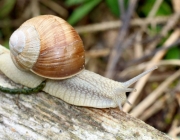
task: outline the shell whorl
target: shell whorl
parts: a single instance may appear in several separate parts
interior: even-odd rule
[[[25,44],[25,36],[23,32],[18,30],[16,31],[11,35],[9,45],[10,45],[10,49],[12,50],[13,55],[17,56],[17,55],[23,51]]]
[[[43,16],[39,16],[26,21],[22,24],[18,30],[13,33],[10,39],[10,46],[11,54],[13,61],[18,68],[21,69],[29,70],[40,76],[51,79],[64,79],[68,77],[72,77],[84,69],[85,61],[85,56],[84,47],[81,38],[71,25],[70,25],[64,20],[55,16],[49,15],[45,15]]]
[[[39,36],[36,30],[33,26],[22,26],[18,29],[11,35],[9,44],[11,52],[11,56],[13,61],[18,68],[22,70],[30,70],[36,62],[38,58],[40,50],[40,41]]]

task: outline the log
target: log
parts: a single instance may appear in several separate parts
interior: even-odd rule
[[[100,109],[84,107],[80,107],[71,105],[63,101],[44,92],[40,92],[36,94],[26,95],[14,95],[6,93],[0,92],[0,139],[4,140],[9,139],[17,140],[26,139],[36,140],[38,139],[42,140],[75,139],[102,139],[107,140],[112,139],[129,140],[133,140],[137,139],[142,140],[154,139],[163,140],[172,140],[169,136],[159,131],[140,120],[131,116],[128,114],[119,110],[118,108],[114,109]],[[13,88],[22,86],[17,84],[13,82],[9,79],[0,71],[0,85],[5,87],[9,87]]]

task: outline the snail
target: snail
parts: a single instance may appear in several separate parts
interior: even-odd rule
[[[118,82],[104,77],[92,72],[85,70],[85,54],[84,47],[82,41],[80,37],[73,27],[64,20],[58,17],[51,15],[44,15],[30,19],[25,22],[11,35],[9,43],[10,51],[1,46],[0,47],[0,70],[8,77],[15,82],[31,88],[35,88],[40,84],[46,79],[46,85],[43,89],[43,91],[61,99],[70,104],[81,106],[85,106],[97,108],[114,108],[119,106],[120,109],[122,109],[122,105],[126,102],[128,102],[126,96],[126,92],[134,91],[134,89],[128,87],[131,85],[143,76],[157,68],[157,67],[152,68],[148,70],[126,82]]]

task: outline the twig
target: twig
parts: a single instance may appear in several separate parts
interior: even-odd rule
[[[176,12],[180,12],[180,1],[178,0],[172,0],[173,7]]]
[[[176,42],[166,47],[162,47],[164,46],[157,48],[159,49],[156,49],[148,54],[147,54],[140,58],[134,59],[134,60],[127,63],[125,67],[131,67],[131,66],[144,61],[148,59],[153,56],[160,51],[167,50],[171,48],[175,47],[175,46],[180,44],[180,40],[177,40]],[[104,57],[108,55],[110,51],[110,49],[96,49],[88,51],[86,53],[87,58],[88,57]],[[132,40],[135,37],[133,36],[131,37],[129,37],[129,41],[126,46],[131,46],[128,44],[131,44]],[[138,43],[134,45],[136,45],[140,45],[141,44],[137,41],[136,42]],[[136,37],[138,37],[137,35]],[[137,46],[136,47],[137,50]]]
[[[148,15],[148,17],[154,17],[161,4],[163,1],[164,0],[156,0],[151,10]]]
[[[138,118],[142,120],[145,121],[146,120],[156,113],[160,110],[163,109],[166,101],[170,96],[170,95],[167,96],[165,95],[159,99],[154,101],[154,103],[151,107],[146,110],[144,110],[143,114]]]
[[[176,140],[179,140],[177,139],[176,139],[178,134],[180,134],[180,130],[179,121],[178,119],[174,119],[171,127],[168,133],[168,135],[169,135]]]
[[[157,53],[161,51],[169,50],[171,48],[177,47],[175,46],[180,44],[180,40],[178,40],[174,42],[168,46],[164,47],[166,46],[162,46],[152,51],[147,54],[146,54],[140,58],[135,59],[127,63],[126,67],[128,67],[132,65],[134,65],[138,63],[140,63],[148,59],[153,56]]]
[[[180,40],[177,40],[176,42],[166,47],[162,47],[164,46],[157,48],[159,49],[156,49],[148,54],[147,54],[140,58],[135,59],[127,63],[125,67],[133,68],[132,67],[132,65],[134,65],[142,62],[148,59],[153,56],[160,51],[167,50],[171,48],[175,47],[175,46],[180,44]],[[94,57],[92,58],[99,57],[103,57],[108,56],[109,52],[110,54],[110,49],[91,49],[93,50],[86,51],[86,56],[89,57]],[[137,41],[136,40],[137,44],[134,45],[139,45],[141,44]],[[131,40],[134,38],[130,37],[131,39],[129,40]],[[145,68],[143,67],[141,70],[142,70]],[[156,65],[160,65],[162,64],[158,64]],[[130,41],[129,44],[127,46],[131,43]],[[135,36],[138,37],[138,36],[139,35]]]
[[[170,84],[176,79],[180,77],[180,70],[177,71],[177,72],[172,75],[167,79],[160,85],[159,85],[157,89],[155,90],[140,103],[133,109],[130,113],[132,116],[137,117],[141,115],[150,105],[154,103],[154,100],[155,102],[157,98],[160,97],[167,88],[169,85]]]
[[[180,108],[180,79],[178,83],[177,85],[178,85],[175,90],[176,94],[177,95],[175,95],[179,106]],[[180,110],[179,109],[179,111],[180,111]]]
[[[113,29],[114,29],[118,28],[122,26],[122,22],[118,20],[119,21],[112,21],[99,23],[86,25],[85,26],[75,27],[76,30],[79,34],[84,33],[90,33],[102,31]],[[160,17],[149,18],[145,18],[133,19],[130,24],[132,26],[142,26],[144,24],[150,25],[153,21],[154,23],[155,24],[161,24],[167,22],[169,20],[170,16],[158,16]],[[20,25],[23,21],[28,19],[29,18],[31,13],[29,12],[31,7],[28,6],[25,11],[22,17],[18,19],[14,20],[10,23],[12,27],[16,27]],[[7,23],[3,21],[0,22],[0,27],[8,26],[7,25]]]
[[[146,82],[150,75],[151,74],[147,75],[140,79],[135,86],[135,87],[137,90],[138,91],[130,95],[128,99],[131,103],[135,103],[135,102],[143,88]],[[178,29],[174,31],[171,35],[166,41],[163,46],[165,47],[171,44],[173,43],[171,42],[174,42],[179,38],[180,34],[180,29]],[[150,68],[153,67],[154,63],[155,63],[159,62],[162,57],[163,57],[166,52],[167,51],[161,51],[157,53],[150,62],[148,66],[147,67],[148,70]],[[131,106],[130,106],[126,104],[125,103],[123,110],[128,112],[131,108]]]
[[[99,23],[87,25],[85,26],[75,27],[76,31],[81,34],[82,33],[89,33],[103,31],[111,29],[115,29],[120,27],[122,26],[122,22],[118,20],[119,21],[112,21]],[[169,20],[170,16],[163,16],[159,17],[149,18],[144,18],[132,19],[132,21],[130,23],[131,26],[140,26],[145,25],[152,24],[152,22],[155,24],[161,24],[167,22]]]
[[[162,36],[166,36],[171,29],[173,29],[176,23],[179,22],[180,14],[180,12],[175,13],[168,21],[168,24],[165,26],[160,34]]]
[[[110,50],[111,49],[100,49],[102,50],[95,49],[97,50],[93,50],[87,51],[85,55],[87,56],[85,57],[98,57],[107,56],[109,54]]]
[[[155,3],[154,4],[149,13],[147,17],[149,18],[150,17],[155,17],[155,16],[157,12],[160,7],[160,6],[163,1],[164,0],[157,0],[153,2]],[[155,29],[156,28],[156,24],[152,23],[151,26],[151,27]],[[148,29],[147,25],[146,28]],[[144,26],[144,28],[145,28],[145,27]]]
[[[125,10],[124,5],[125,7],[124,2],[124,0],[118,0],[120,13],[121,15],[121,19],[123,19],[125,14]]]
[[[143,35],[142,31],[139,31],[136,37],[135,38],[134,51],[134,59],[137,58],[141,57],[143,54],[143,47],[141,41],[142,43],[142,33]]]
[[[40,2],[49,8],[54,11],[58,14],[63,17],[67,17],[68,15],[68,11],[64,8],[55,2],[50,0],[39,0]]]
[[[147,53],[152,50],[158,45],[162,38],[163,37],[167,36],[168,32],[175,27],[176,23],[179,21],[180,13],[180,12],[178,13],[173,14],[173,16],[171,16],[167,23],[163,28],[159,34],[159,38],[155,40],[156,41],[149,43],[151,44],[146,47],[148,48],[152,48],[147,50],[144,52]]]
[[[128,29],[130,22],[131,17],[135,8],[136,4],[138,0],[132,0],[134,1],[129,1],[129,4],[128,9],[126,13],[126,17],[123,22],[122,26],[119,33],[117,42],[111,52],[110,55],[108,62],[106,73],[106,77],[112,78],[114,69],[120,57],[121,52],[119,52],[123,49],[120,49],[125,47],[123,47],[125,38],[127,34]]]
[[[31,8],[32,16],[34,17],[40,15],[39,2],[38,0],[32,0],[31,3]]]
[[[142,63],[138,65],[132,66],[130,66],[125,69],[120,73],[118,77],[124,77],[135,71],[141,71],[145,69],[149,64],[149,62],[145,62],[147,63]],[[169,68],[170,65],[175,66],[180,66],[180,60],[162,60],[153,64],[159,66],[157,67],[164,66],[168,66]]]

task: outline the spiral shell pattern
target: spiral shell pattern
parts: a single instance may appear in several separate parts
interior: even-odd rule
[[[85,56],[84,47],[81,38],[71,25],[70,25],[64,20],[58,17],[50,15],[45,15],[43,16],[39,16],[28,20],[20,26],[20,28],[15,31],[10,38],[10,42],[9,43],[12,57],[13,61],[18,68],[25,70],[29,70],[38,75],[46,78],[53,79],[64,79],[71,76],[75,75],[80,72],[84,68],[85,60]]]

